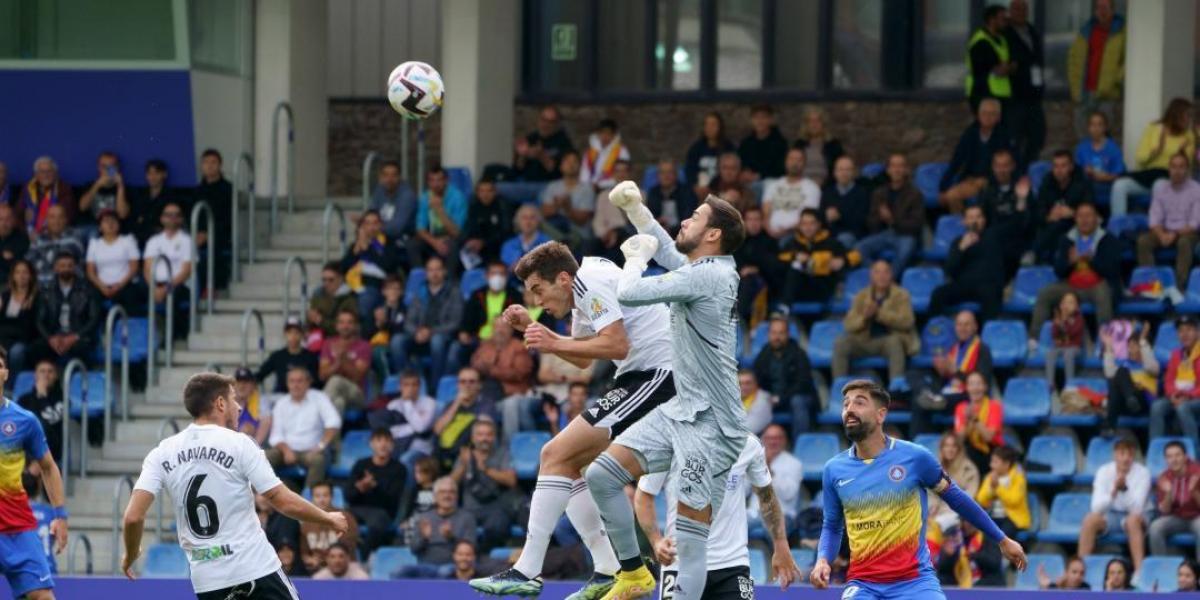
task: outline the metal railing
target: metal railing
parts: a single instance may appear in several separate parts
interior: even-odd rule
[[[253,308],[249,308],[244,311],[241,321],[241,338],[240,365],[247,365],[248,353],[248,337],[250,320],[253,316],[257,322],[258,328],[258,347],[260,355],[260,364],[265,358],[265,329],[264,320],[261,312]]]
[[[84,575],[93,575],[93,548],[89,537],[83,533],[76,533],[71,536],[67,551],[67,565],[66,569],[68,574],[72,575],[76,574],[75,563],[76,550],[81,546],[84,548],[85,562],[85,566]]]
[[[87,441],[89,418],[88,401],[89,389],[89,373],[86,365],[81,359],[72,359],[65,368],[63,374],[63,404],[67,413],[64,419],[63,436],[63,454],[64,464],[69,462],[69,448],[68,427],[67,423],[70,419],[70,413],[71,381],[74,374],[79,372],[81,387],[80,391],[81,403],[81,437],[79,467],[79,476],[82,480],[87,478],[87,458],[90,446]],[[68,495],[73,488],[68,478]],[[63,468],[64,475],[69,474],[69,468]],[[105,381],[106,388],[109,383]]]
[[[166,431],[169,425],[174,435],[180,433],[180,426],[173,417],[166,417],[160,423],[157,435],[158,443],[166,438]],[[164,508],[165,502],[160,501],[156,503],[156,522],[155,527],[156,537],[156,541],[162,541],[162,533],[164,529]]]
[[[294,213],[294,117],[291,105],[287,101],[282,101],[276,105],[272,117],[271,145],[270,164],[271,199],[270,212],[270,233],[276,232],[279,223],[277,215],[278,207],[278,172],[279,114],[286,114],[287,128],[287,184],[288,214]]]
[[[374,163],[379,156],[377,152],[371,150],[365,158],[362,169],[362,210],[366,211],[369,207],[371,195],[371,174]]]
[[[164,346],[165,362],[166,367],[170,368],[173,362],[174,290],[171,280],[173,279],[173,269],[169,260],[163,255],[157,255],[151,262],[148,303],[148,324],[147,373],[147,379],[150,384],[158,384],[158,373],[156,361],[157,347],[156,325],[157,315],[155,292],[157,286],[156,277],[157,268],[159,261],[163,261],[168,268],[165,300],[166,306]]]
[[[285,322],[291,315],[290,309],[291,291],[291,277],[294,267],[299,269],[300,276],[301,280],[300,285],[300,305],[299,316],[302,322],[305,308],[308,304],[309,292],[309,281],[305,262],[300,256],[292,256],[285,262],[283,280],[284,289],[283,296],[283,315]]]
[[[113,377],[113,340],[114,328],[119,318],[121,323],[120,341],[121,345],[121,382],[120,397],[122,410],[121,415],[123,421],[128,422],[129,418],[128,406],[129,380],[129,331],[128,316],[124,308],[115,303],[109,311],[106,319],[104,340],[105,350],[104,372],[105,376],[104,403],[104,424],[105,438],[111,441],[115,439],[115,429],[111,426],[112,414],[111,394]]]
[[[254,251],[254,217],[255,203],[254,180],[254,162],[250,154],[243,152],[235,162],[232,186],[231,208],[232,212],[231,229],[232,270],[231,274],[234,281],[241,281],[241,274],[239,256],[239,206],[238,202],[239,194],[239,184],[241,180],[241,168],[244,163],[248,170],[248,183],[247,187],[249,212],[248,257],[248,263],[253,264],[255,258]]]
[[[424,122],[420,121],[417,125],[417,160],[416,187],[418,196],[425,190],[426,147]]]
[[[115,482],[113,494],[113,506],[111,536],[111,572],[116,575],[119,571],[120,543],[120,530],[123,519],[120,500],[123,488],[127,488],[131,497],[135,483],[133,475],[127,475]]]
[[[207,213],[208,227],[206,245],[206,282],[209,292],[205,303],[208,317],[212,317],[214,313],[215,285],[214,273],[215,256],[216,225],[213,212],[208,202],[200,201],[193,206],[190,220],[191,228],[192,252],[193,260],[197,260],[199,256],[199,250],[196,239],[199,223],[199,218],[202,213]],[[189,279],[189,332],[194,333],[200,331],[200,326],[198,318],[198,306],[200,297],[198,268],[194,264]]]
[[[322,222],[322,263],[324,264],[330,260],[329,253],[329,232],[332,221],[333,215],[336,214],[339,221],[339,241],[340,247],[339,256],[345,253],[347,246],[348,227],[346,217],[343,209],[332,201],[328,201],[325,207]]]

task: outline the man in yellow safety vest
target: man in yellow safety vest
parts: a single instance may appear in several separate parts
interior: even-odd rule
[[[972,111],[976,112],[980,100],[987,97],[993,97],[999,99],[1006,106],[1012,95],[1012,88],[1009,76],[1016,68],[1016,64],[1010,60],[1010,54],[1007,40],[1002,33],[1007,21],[1007,9],[999,5],[991,5],[984,11],[983,26],[973,34],[968,43],[966,86],[966,92]]]

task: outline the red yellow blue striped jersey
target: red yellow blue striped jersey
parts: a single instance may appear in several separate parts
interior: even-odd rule
[[[13,533],[34,530],[38,525],[31,509],[29,499],[22,484],[21,476],[25,469],[27,456],[39,460],[49,451],[44,432],[37,416],[4,397],[0,409],[0,533]]]

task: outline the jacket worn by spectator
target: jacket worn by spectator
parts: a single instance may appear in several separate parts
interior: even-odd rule
[[[418,399],[412,400],[397,397],[389,401],[384,408],[370,413],[368,419],[371,428],[387,427],[391,431],[395,444],[395,453],[402,453],[409,450],[419,451],[427,454],[432,454],[432,425],[436,416],[437,408],[435,400],[427,395],[419,395]]]
[[[391,242],[402,240],[413,233],[415,225],[415,216],[418,200],[416,195],[406,182],[400,182],[396,189],[389,193],[382,185],[377,185],[372,192],[370,200],[370,208],[379,212],[383,225],[383,232]]]
[[[991,171],[992,157],[995,151],[1001,149],[1012,149],[1011,138],[1001,125],[995,128],[987,140],[981,139],[979,122],[973,122],[963,133],[958,141],[948,166],[939,183],[939,190],[944,191],[951,187],[955,182],[972,177],[987,177]],[[1023,169],[1018,168],[1018,173]]]
[[[944,268],[946,275],[954,281],[958,283],[991,287],[1004,284],[1000,279],[1004,271],[1003,250],[999,236],[989,227],[980,236],[979,240],[964,250],[960,249],[961,236],[952,242]]]
[[[63,393],[60,385],[57,383],[50,388],[45,396],[39,394],[36,387],[19,398],[18,403],[23,408],[33,413],[38,419],[43,429],[47,445],[55,460],[61,460],[62,444],[62,419],[64,415]]]
[[[502,245],[512,234],[512,214],[503,207],[498,196],[489,204],[485,204],[473,195],[469,202],[468,210],[462,236],[465,241],[475,239],[482,240],[483,246],[479,253],[484,263],[499,259]]]
[[[415,334],[420,327],[429,327],[434,334],[454,334],[462,323],[463,303],[457,282],[448,279],[438,291],[429,290],[424,296],[418,296],[408,308],[404,331],[409,335]]]
[[[1200,384],[1197,380],[1197,373],[1200,373],[1200,342],[1192,348],[1176,348],[1171,353],[1163,379],[1165,396],[1171,398],[1177,395],[1184,395],[1190,398],[1200,398]],[[1185,361],[1191,363],[1191,369],[1186,368]]]
[[[260,365],[255,375],[256,380],[261,384],[270,375],[275,375],[274,386],[272,392],[276,394],[282,394],[287,393],[286,378],[287,372],[294,366],[302,367],[309,371],[312,383],[316,386],[319,381],[319,358],[318,354],[302,347],[299,352],[294,354],[285,347],[272,352],[267,360]]]
[[[465,333],[482,340],[490,339],[493,321],[508,307],[522,302],[522,298],[515,292],[508,288],[499,293],[491,292],[487,287],[473,293],[463,306],[462,317],[459,331]]]
[[[1039,227],[1046,223],[1046,218],[1050,211],[1055,205],[1062,204],[1072,209],[1076,208],[1081,202],[1093,200],[1093,186],[1088,183],[1082,174],[1081,168],[1076,167],[1065,187],[1060,185],[1057,179],[1051,174],[1047,174],[1043,179],[1037,191],[1035,206]]]
[[[996,478],[993,472],[985,476],[976,497],[977,502],[995,518],[1006,517],[1019,529],[1026,530],[1031,526],[1031,516],[1028,499],[1026,474],[1020,465],[1013,465],[1011,469],[1005,476]]]
[[[760,139],[753,133],[744,138],[738,148],[738,154],[742,163],[742,168],[758,174],[761,179],[779,178],[785,174],[784,164],[788,149],[788,143],[777,126],[772,126],[766,138]]]
[[[0,281],[7,282],[12,263],[16,260],[26,256],[30,247],[30,241],[27,233],[20,226],[15,226],[8,236],[0,236]]]
[[[44,286],[50,284],[54,278],[54,272],[53,265],[55,256],[61,252],[67,252],[75,256],[77,265],[84,265],[85,247],[78,237],[68,230],[57,236],[52,236],[48,233],[44,233],[40,236],[30,245],[26,258],[31,262],[38,277],[38,283]],[[77,278],[82,279],[82,269],[77,269]]]
[[[682,221],[688,219],[698,206],[698,201],[691,188],[680,181],[669,192],[664,190],[661,185],[654,185],[646,195],[646,206],[656,218],[664,219],[671,224],[667,229],[672,230],[676,229]]]
[[[335,325],[337,313],[345,311],[358,312],[358,304],[355,294],[348,285],[343,284],[332,297],[319,287],[310,300],[309,308],[318,312],[322,317],[320,327],[327,338],[336,335]]]
[[[1119,297],[1122,288],[1121,275],[1121,250],[1119,241],[1102,229],[1097,229],[1090,240],[1082,240],[1078,228],[1073,228],[1060,242],[1055,256],[1054,269],[1057,277],[1075,285],[1072,281],[1086,281],[1095,276],[1107,282],[1114,298]],[[1072,265],[1069,259],[1069,250],[1080,245],[1086,245],[1092,248],[1090,257]]]
[[[892,216],[891,228],[898,234],[912,236],[921,236],[925,225],[925,210],[923,195],[910,181],[898,190],[893,190],[889,185],[878,186],[872,194],[867,222],[867,232],[876,233],[890,228],[881,217],[881,207],[886,206],[890,209]]]
[[[459,509],[447,516],[439,515],[436,510],[427,511],[414,516],[412,526],[414,535],[408,544],[422,563],[438,565],[452,562],[453,548],[460,539],[474,543],[477,535],[477,521],[474,514],[467,510]],[[428,522],[432,530],[429,540],[419,534],[421,523]],[[449,536],[443,535],[443,524],[449,524]]]
[[[848,250],[828,230],[821,230],[811,239],[806,237],[797,229],[792,237],[787,240],[779,254],[779,261],[785,265],[791,265],[792,273],[801,276],[803,282],[794,290],[792,284],[788,286],[793,296],[789,301],[826,301],[832,296],[838,282],[844,273],[860,265],[862,261],[861,255],[855,250]],[[802,254],[808,255],[807,261],[803,266],[802,273],[791,263]],[[840,270],[834,271],[830,262],[836,258],[844,259],[845,264]]]
[[[341,267],[346,276],[346,281],[351,289],[360,290],[364,287],[380,288],[388,273],[394,273],[402,262],[400,253],[395,244],[390,243],[385,236],[381,235],[364,250],[356,253],[352,246],[348,248],[341,262]]]
[[[875,303],[872,287],[868,286],[855,295],[852,305],[843,322],[846,335],[854,335],[871,337],[874,322],[887,329],[886,333],[900,336],[906,352],[909,356],[916,354],[920,347],[920,342],[910,296],[907,290],[898,285],[892,284],[872,320],[865,316],[868,303]]]
[[[828,208],[837,208],[840,217],[836,222],[826,224],[835,236],[846,232],[857,238],[865,237],[868,233],[867,216],[871,211],[872,191],[864,178],[858,178],[848,189],[843,189],[831,178],[822,190],[819,210],[824,221]]]
[[[816,393],[811,373],[811,365],[806,353],[801,349],[795,340],[789,339],[783,347],[777,350],[768,345],[764,347],[754,361],[753,368],[757,380],[761,388],[781,398],[787,399],[797,395],[808,395],[815,398]]]
[[[393,457],[384,465],[376,465],[371,456],[359,460],[353,465],[349,479],[344,489],[346,504],[351,507],[371,507],[378,508],[386,512],[390,518],[394,519],[398,512],[407,477],[407,470],[404,465]],[[362,480],[366,472],[371,473],[377,484],[367,492],[360,491],[354,483]]]
[[[44,340],[61,333],[73,333],[79,336],[78,347],[89,348],[96,342],[101,316],[101,304],[97,295],[87,282],[77,277],[66,296],[56,279],[43,289],[37,323],[38,333]],[[64,329],[61,319],[64,303],[67,307],[68,323]]]
[[[1114,15],[1105,40],[1097,79],[1093,93],[1098,99],[1113,100],[1121,98],[1125,69],[1124,65],[1126,40],[1125,19],[1120,15]],[[1068,53],[1067,76],[1071,97],[1074,102],[1080,102],[1085,88],[1085,81],[1090,60],[1089,40],[1092,35],[1092,30],[1099,25],[1094,17],[1087,22],[1075,36]]]

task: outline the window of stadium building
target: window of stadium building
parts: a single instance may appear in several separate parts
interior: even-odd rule
[[[175,3],[158,0],[116,0],[101,2],[82,0],[11,0],[0,3],[0,59],[39,60],[73,60],[168,61],[177,60]]]

